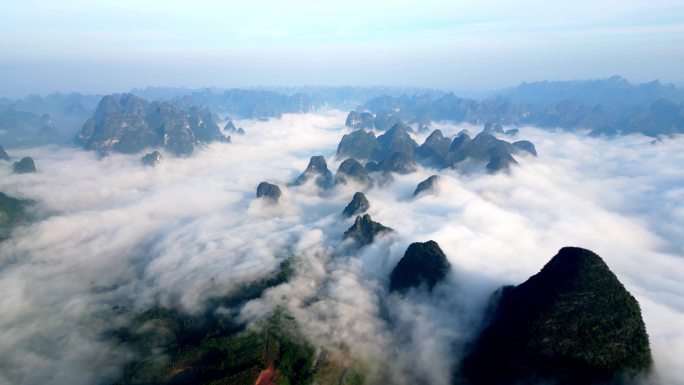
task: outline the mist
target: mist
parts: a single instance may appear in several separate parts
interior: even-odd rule
[[[0,166],[0,190],[12,196],[36,200],[37,221],[15,229],[12,239],[0,243],[0,340],[0,384],[96,384],[113,382],[133,355],[101,337],[110,325],[113,305],[144,309],[158,304],[191,313],[201,312],[211,297],[223,295],[238,285],[273,272],[285,258],[295,257],[295,277],[245,305],[239,316],[248,323],[255,323],[281,305],[294,316],[303,334],[314,346],[326,348],[344,359],[365,361],[374,381],[389,375],[392,383],[450,384],[453,368],[477,328],[490,295],[503,284],[519,284],[538,271],[563,246],[581,246],[597,252],[639,302],[650,339],[656,369],[651,382],[684,383],[684,306],[681,299],[684,295],[684,176],[679,165],[684,164],[684,136],[654,139],[634,134],[613,139],[591,138],[584,134],[521,127],[519,137],[535,143],[539,157],[521,156],[509,175],[460,174],[456,171],[422,168],[366,190],[372,219],[396,230],[359,251],[342,241],[342,233],[354,222],[340,214],[359,186],[340,185],[323,192],[311,183],[296,187],[287,185],[304,170],[311,155],[324,155],[333,173],[344,159],[335,159],[336,144],[349,129],[344,127],[345,112],[332,110],[314,114],[285,114],[281,119],[234,121],[248,133],[233,138],[233,143],[213,143],[185,159],[163,153],[164,161],[155,168],[141,166],[139,155],[110,154],[104,157],[75,148],[49,146],[12,151],[12,157],[33,156],[39,172],[20,176]],[[414,290],[404,296],[388,293],[388,275],[411,242],[437,241],[453,266],[450,275],[431,294]],[[276,206],[254,198],[257,184],[263,180],[278,184],[284,195]],[[434,173],[442,176],[436,194],[411,197],[417,184]],[[432,125],[450,136],[465,128],[476,133],[480,128],[443,122]]]

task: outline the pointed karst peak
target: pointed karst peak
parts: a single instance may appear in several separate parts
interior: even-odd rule
[[[356,192],[353,197],[349,204],[347,205],[343,211],[343,215],[347,217],[351,217],[355,215],[359,215],[364,213],[368,210],[370,206],[369,202],[366,197],[362,192]]]
[[[370,185],[371,180],[365,167],[359,162],[353,158],[349,158],[342,162],[338,168],[335,177],[335,183],[342,183],[355,182],[364,185]]]
[[[418,155],[422,158],[432,162],[441,167],[443,166],[453,140],[443,136],[442,132],[438,129],[435,129],[418,149]]]
[[[386,227],[379,223],[372,221],[370,215],[366,214],[365,215],[356,217],[355,222],[344,234],[343,239],[351,239],[355,241],[358,246],[364,246],[373,242],[376,236],[382,233],[390,232],[394,231],[390,228]]]
[[[272,184],[264,181],[258,185],[256,193],[256,197],[259,198],[276,203],[277,203],[280,198],[282,193],[278,185]]]
[[[424,193],[428,193],[433,192],[437,189],[440,178],[438,175],[432,175],[425,180],[419,183],[416,188],[413,194],[414,197]]]
[[[322,188],[327,188],[331,186],[333,182],[333,177],[327,166],[327,164],[324,157],[320,155],[316,156],[312,156],[307,167],[303,173],[298,177],[294,183],[294,185],[301,185],[313,178],[318,186]]]
[[[380,145],[374,133],[363,130],[357,130],[342,137],[337,149],[337,158],[348,157],[363,160],[367,160],[371,158],[374,153],[379,149]]]
[[[433,239],[423,243],[419,242],[413,243],[408,247],[404,255],[392,271],[390,277],[390,291],[394,291],[403,292],[411,288],[425,285],[430,292],[435,285],[443,280],[449,272],[451,266],[446,256],[437,243]]]
[[[652,365],[648,338],[638,302],[625,288],[600,257],[591,251],[574,247],[565,247],[544,266],[542,270],[520,285],[501,289],[488,325],[480,334],[462,365],[462,373],[471,383],[527,383],[531,381],[541,383],[576,384],[612,383],[617,378],[629,379],[649,371]]]
[[[34,161],[31,157],[24,157],[20,161],[13,163],[13,172],[19,174],[31,173],[35,173],[36,169]]]

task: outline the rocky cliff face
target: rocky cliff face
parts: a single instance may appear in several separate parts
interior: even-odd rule
[[[652,364],[648,338],[638,304],[600,257],[589,250],[567,247],[560,250],[540,272],[518,286],[502,288],[491,319],[474,344],[462,367],[465,378],[472,384],[506,384],[535,382],[560,384],[623,383],[635,375],[648,371]]]
[[[344,136],[338,145],[337,156],[354,158],[365,163],[366,170],[370,172],[397,173],[409,173],[415,170],[418,162],[426,166],[437,168],[461,168],[461,162],[467,161],[465,169],[469,168],[471,163],[481,163],[489,173],[508,172],[511,166],[518,163],[512,154],[526,154],[537,155],[536,149],[533,143],[523,140],[512,143],[495,137],[493,133],[502,134],[504,129],[498,124],[487,124],[484,130],[473,138],[466,132],[461,132],[453,139],[444,136],[440,130],[434,130],[420,147],[409,134],[414,130],[395,116],[379,114],[375,117],[374,125],[393,125],[376,139],[375,133],[360,129]],[[355,122],[361,117],[353,111],[348,118]]]
[[[380,146],[375,135],[371,132],[367,132],[363,130],[358,130],[343,136],[338,146],[337,152],[337,156],[341,158],[348,157],[360,160],[370,160],[376,149]]]
[[[190,155],[199,143],[208,143],[214,141],[230,141],[221,132],[208,109],[193,106],[185,109],[169,102],[150,102],[131,94],[103,96],[94,115],[84,125],[77,139],[86,149],[106,152],[111,151],[130,153],[138,152],[147,148],[164,147],[176,155]]]
[[[362,164],[350,157],[341,163],[335,175],[335,183],[343,183],[354,182],[366,186],[372,183],[367,171]]]
[[[282,194],[281,189],[277,185],[266,182],[262,182],[257,186],[256,197],[275,203],[277,203],[280,198]]]
[[[355,215],[359,215],[364,213],[368,210],[370,206],[369,202],[366,197],[362,192],[356,192],[353,197],[349,204],[347,205],[343,211],[343,215],[347,217],[351,217]]]
[[[376,236],[380,234],[393,231],[391,228],[386,227],[379,223],[372,221],[370,215],[366,214],[362,216],[356,216],[355,222],[344,234],[343,239],[351,239],[355,241],[358,246],[364,246],[373,242]]]
[[[416,188],[413,194],[414,198],[415,197],[422,194],[426,194],[434,191],[437,187],[439,180],[440,179],[438,175],[432,175],[425,180],[419,183]]]

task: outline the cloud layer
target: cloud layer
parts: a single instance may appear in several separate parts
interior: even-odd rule
[[[592,249],[600,255],[640,303],[652,345],[658,377],[665,383],[684,383],[684,329],[683,283],[684,271],[684,177],[676,165],[684,164],[684,136],[652,142],[650,138],[631,136],[610,140],[525,127],[519,135],[536,143],[539,158],[523,157],[509,175],[462,175],[444,170],[437,193],[411,198],[415,185],[437,171],[423,168],[366,191],[373,219],[397,231],[356,252],[340,240],[352,220],[339,215],[356,190],[350,185],[323,192],[311,184],[298,187],[286,186],[305,168],[311,155],[324,154],[333,173],[342,159],[333,159],[336,146],[343,133],[344,112],[334,111],[320,114],[285,115],[280,120],[235,122],[248,132],[230,144],[213,144],[189,158],[166,157],[157,168],[142,167],[138,156],[114,155],[103,158],[77,149],[48,147],[16,151],[13,156],[33,155],[40,172],[32,175],[12,175],[7,167],[0,167],[0,190],[15,196],[37,199],[44,219],[17,229],[12,239],[0,245],[0,341],[0,383],[102,384],[116,377],[131,353],[113,348],[98,335],[108,324],[111,306],[124,305],[142,309],[158,303],[192,312],[201,310],[208,297],[227,292],[235,285],[272,272],[285,257],[297,256],[297,273],[291,282],[268,291],[262,299],[250,302],[240,315],[246,320],[257,320],[277,305],[287,306],[311,341],[343,356],[370,358],[367,370],[378,376],[390,373],[393,382],[447,384],[461,348],[471,339],[490,293],[502,284],[517,284],[538,271],[561,246],[574,245]],[[416,291],[404,297],[387,294],[388,274],[411,242],[437,240],[453,266],[452,275],[430,296]],[[254,199],[256,185],[263,180],[279,184],[284,195],[277,207]],[[465,125],[433,124],[453,135]]]

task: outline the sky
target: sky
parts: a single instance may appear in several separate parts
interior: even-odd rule
[[[341,2],[301,0],[288,1],[256,0],[245,2],[209,0],[140,1],[132,0],[108,1],[75,0],[51,1],[3,1],[0,40],[0,96],[14,97],[57,91],[100,93],[118,92],[144,86],[230,87],[311,85],[409,85],[454,90],[484,90],[513,86],[523,81],[598,78],[621,75],[636,83],[657,79],[678,84],[684,83],[684,3],[680,0],[655,0],[489,1],[461,0],[387,1],[352,0]]]

